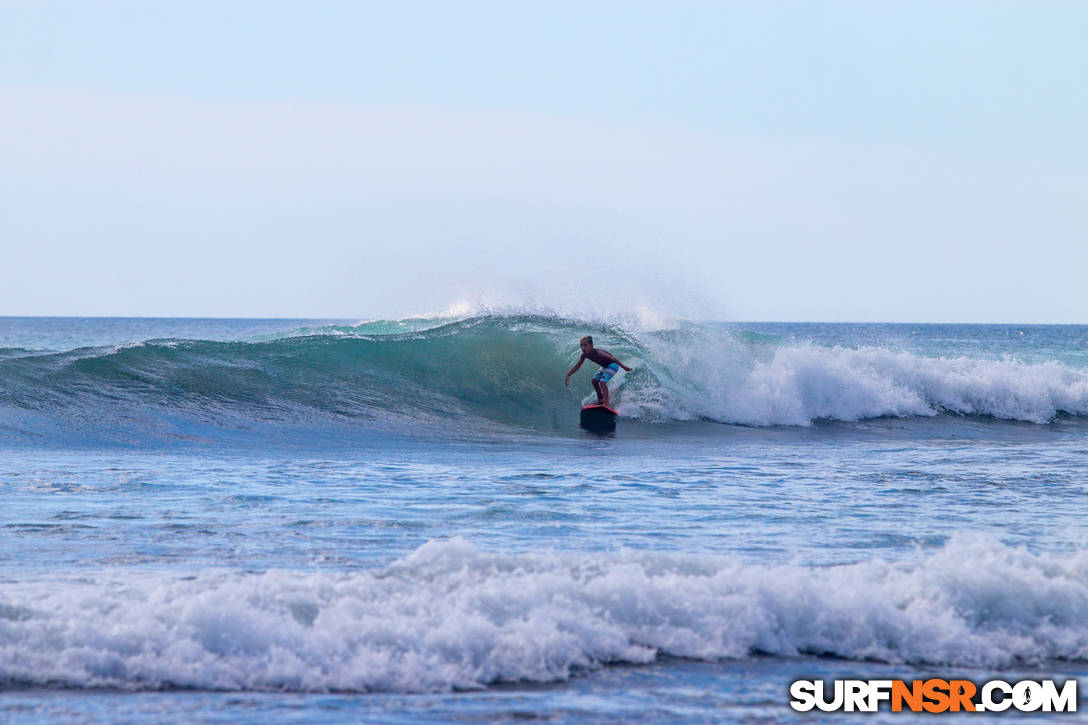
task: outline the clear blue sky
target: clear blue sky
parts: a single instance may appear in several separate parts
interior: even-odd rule
[[[1088,322],[1088,4],[1070,2],[464,3],[92,3],[0,2],[0,244],[6,268],[0,314],[395,317],[442,309],[462,298],[494,305],[534,305],[587,315],[635,308],[722,319],[1049,322]]]

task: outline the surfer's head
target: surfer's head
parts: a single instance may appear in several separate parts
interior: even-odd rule
[[[580,346],[583,351],[588,351],[593,350],[594,346],[592,336],[588,335],[580,338]]]

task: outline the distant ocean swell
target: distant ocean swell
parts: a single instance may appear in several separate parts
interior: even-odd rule
[[[563,680],[580,671],[616,663],[647,663],[664,655],[708,661],[763,656],[831,655],[852,660],[997,668],[1057,660],[1083,661],[1088,655],[1088,550],[1065,554],[1032,554],[983,537],[959,538],[917,563],[868,562],[824,568],[747,565],[735,559],[635,552],[509,555],[483,552],[463,540],[433,541],[387,568],[353,573],[268,572],[261,574],[213,570],[195,573],[129,572],[119,581],[109,572],[85,572],[76,580],[46,580],[0,585],[0,685],[155,689],[173,687],[219,690],[356,691],[420,692],[481,687],[500,682]]]
[[[0,436],[60,437],[159,436],[214,435],[216,430],[245,429],[268,422],[298,426],[335,425],[394,430],[449,427],[449,421],[477,421],[480,427],[550,430],[574,426],[570,412],[589,391],[587,371],[563,388],[562,375],[576,359],[577,339],[587,332],[636,369],[618,381],[621,414],[650,423],[697,419],[760,426],[806,426],[820,420],[855,421],[871,418],[954,414],[1043,423],[1062,415],[1088,416],[1088,372],[1056,362],[1028,363],[1009,358],[929,357],[877,347],[844,348],[785,342],[712,326],[687,324],[676,329],[634,333],[619,327],[539,315],[493,315],[456,320],[404,321],[297,330],[279,337],[244,341],[154,340],[127,346],[44,353],[21,349],[0,349]]]

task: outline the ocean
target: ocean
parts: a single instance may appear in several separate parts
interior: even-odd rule
[[[575,319],[547,313],[486,313],[397,320],[301,320],[0,318],[0,721],[7,723],[104,722],[817,722],[842,716],[792,712],[788,685],[796,679],[1062,679],[1088,676],[1088,326],[766,323]],[[595,435],[578,428],[578,406],[591,399],[589,363],[563,385],[585,333],[633,369],[613,381],[619,417],[615,434]],[[866,721],[908,722],[911,715],[885,712]]]

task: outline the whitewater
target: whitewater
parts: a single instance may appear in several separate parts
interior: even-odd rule
[[[541,311],[468,311],[398,320],[256,320],[0,318],[0,720],[5,722],[192,721],[444,722],[549,719],[565,722],[792,722],[787,684],[797,678],[1079,678],[1088,683],[1088,326],[729,323],[577,317]],[[585,333],[633,368],[613,381],[620,418],[615,435],[592,436],[578,427],[577,407],[591,398],[588,365],[563,385]]]

